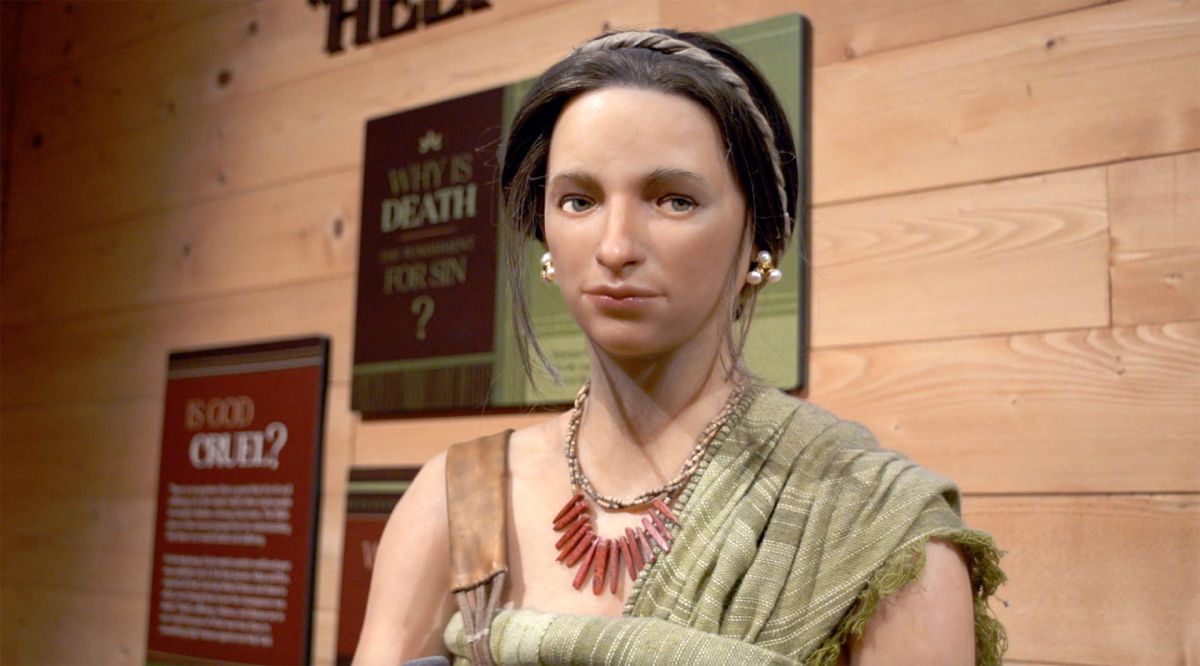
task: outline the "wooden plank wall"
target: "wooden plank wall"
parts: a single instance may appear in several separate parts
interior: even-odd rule
[[[363,119],[531,76],[605,26],[675,25],[713,30],[788,11],[805,11],[815,24],[813,400],[870,425],[884,443],[961,482],[969,521],[996,534],[1011,578],[998,611],[1010,631],[1012,664],[1200,664],[1200,371],[1200,4],[1195,0],[845,0],[493,0],[493,9],[329,58],[322,52],[323,10],[286,2],[45,2],[24,6],[13,135],[9,215],[3,234],[0,661],[7,663],[141,663],[144,651],[154,494],[166,354],[172,349],[319,332],[334,336],[315,636],[317,662],[332,662],[346,469],[351,464],[420,463],[450,442],[530,420],[519,416],[363,423],[347,409]]]

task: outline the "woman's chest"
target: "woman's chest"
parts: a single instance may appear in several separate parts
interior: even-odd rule
[[[623,526],[635,524],[633,516],[598,513],[591,505],[583,515],[586,525],[578,526],[579,517],[571,521],[577,527],[554,529],[555,518],[574,495],[565,478],[565,464],[561,479],[555,479],[554,469],[514,469],[510,488],[507,529],[510,582],[505,606],[552,612],[616,617],[622,615],[625,602],[633,587],[629,555],[622,551],[615,537],[624,533]]]

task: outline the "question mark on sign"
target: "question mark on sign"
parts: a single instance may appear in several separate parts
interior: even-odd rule
[[[424,341],[426,337],[425,326],[434,313],[434,300],[429,295],[421,295],[413,299],[411,306],[411,313],[418,315],[416,338]]]

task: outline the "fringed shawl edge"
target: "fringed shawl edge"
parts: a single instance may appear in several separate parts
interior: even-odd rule
[[[973,596],[976,666],[1001,666],[1003,655],[1007,648],[1007,637],[1003,626],[995,616],[988,602],[1006,578],[998,563],[1003,553],[998,550],[991,536],[986,533],[968,528],[934,530],[893,553],[870,577],[865,587],[835,629],[805,661],[805,666],[836,666],[843,647],[850,641],[860,639],[882,600],[917,579],[924,568],[926,547],[929,539],[941,539],[961,547],[967,560]]]

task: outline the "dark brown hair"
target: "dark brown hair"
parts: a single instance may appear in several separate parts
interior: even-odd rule
[[[607,33],[581,46],[538,78],[518,108],[502,156],[501,184],[506,220],[509,228],[506,258],[519,348],[526,373],[532,378],[534,357],[557,378],[533,332],[525,293],[526,245],[532,238],[544,242],[544,193],[548,155],[554,126],[567,102],[585,93],[608,87],[640,88],[685,97],[705,107],[717,124],[734,177],[747,205],[747,222],[755,250],[769,250],[778,260],[790,241],[797,213],[798,165],[791,130],[782,106],[760,72],[734,47],[712,35],[663,29],[644,33]],[[737,340],[729,339],[731,355],[737,363],[758,289],[747,285],[730,314],[743,323]],[[589,48],[589,44],[609,44],[615,35],[632,35],[618,47]],[[741,93],[728,80],[745,82]],[[653,46],[662,41],[671,46]]]

